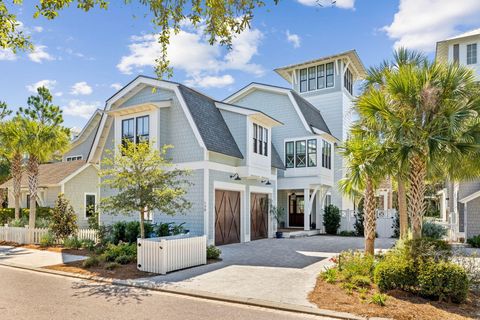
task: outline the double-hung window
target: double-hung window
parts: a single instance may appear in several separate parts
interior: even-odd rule
[[[293,168],[295,164],[295,157],[294,142],[292,141],[285,143],[285,152],[286,160],[285,158],[286,168]]]
[[[122,144],[126,145],[127,142],[135,142],[134,137],[134,118],[128,118],[130,119],[126,119],[122,120]]]
[[[468,65],[473,64],[477,64],[477,44],[475,43],[473,44],[468,44],[467,47],[467,63]]]
[[[262,155],[268,156],[268,129],[256,124],[253,124],[253,152]]]
[[[325,65],[320,65],[318,66],[317,67],[317,87],[318,89],[322,89],[325,88]]]
[[[335,86],[334,85],[334,63],[332,62],[326,64],[326,86],[327,88]]]
[[[315,139],[311,139],[307,141],[308,147],[308,167],[316,167],[317,165],[317,140]]]
[[[306,92],[308,87],[307,86],[307,69],[301,69],[300,72],[300,92]]]
[[[315,67],[311,67],[309,68],[308,69],[308,89],[309,91],[316,90],[316,69]]]
[[[141,117],[137,117],[136,120],[136,143],[147,142],[149,142],[149,116],[143,116]]]
[[[295,163],[296,167],[305,167],[306,165],[306,141],[304,140],[300,140],[302,141],[296,141],[295,144],[296,152]]]
[[[331,169],[331,153],[332,153],[331,149],[331,145],[329,142],[325,141],[323,141],[322,152],[322,167],[329,169]]]

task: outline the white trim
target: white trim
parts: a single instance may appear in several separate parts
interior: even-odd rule
[[[80,173],[87,168],[91,166],[92,165],[88,163],[86,164],[75,171],[58,183],[59,185],[63,185],[74,177],[78,174]],[[96,170],[96,167],[95,168]]]
[[[88,162],[92,161],[94,156],[97,152],[97,150],[100,138],[103,132],[108,115],[104,114],[102,114],[102,117],[93,143],[87,161]]]
[[[142,112],[154,110],[162,108],[169,107],[172,105],[172,101],[170,98],[169,100],[146,102],[133,105],[117,109],[112,109],[106,112],[109,115],[127,115]]]
[[[480,197],[480,191],[478,191],[470,195],[459,200],[459,202],[464,203],[464,204],[477,198]]]
[[[84,213],[84,219],[87,220],[88,218],[86,214],[87,207],[86,200],[87,195],[91,195],[95,196],[95,208],[97,205],[97,199],[98,195],[96,193],[90,192],[85,192],[84,195],[84,205],[83,209]]]
[[[195,162],[190,162],[174,163],[171,168],[185,169],[194,170],[201,170],[205,169],[217,171],[222,172],[227,172],[233,174],[237,173],[241,174],[247,171],[245,166],[237,167],[210,161],[193,161]],[[269,173],[270,175],[262,178],[268,179],[272,181],[277,181],[277,175]]]
[[[247,117],[252,118],[256,121],[262,122],[266,125],[271,127],[280,125],[284,125],[281,122],[269,116],[261,111],[257,110],[248,109],[240,106],[237,106],[216,101],[215,104],[218,109],[227,111],[247,116]]]
[[[72,148],[78,144],[78,143],[82,142],[87,139],[86,138],[82,138],[86,131],[93,122],[94,118],[96,118],[97,115],[100,115],[100,120],[103,113],[104,112],[98,109],[97,109],[90,118],[86,124],[77,136],[77,137],[72,140],[70,146]]]
[[[214,244],[214,239],[209,239],[209,216],[210,212],[209,201],[210,192],[209,185],[209,169],[205,168],[203,171],[203,180],[204,178],[203,184],[204,192],[203,196],[204,204],[204,233],[209,240],[209,244]]]

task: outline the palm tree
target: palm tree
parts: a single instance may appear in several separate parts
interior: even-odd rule
[[[357,195],[359,190],[363,191],[364,205],[364,222],[365,252],[374,255],[374,245],[376,234],[376,216],[375,189],[388,173],[385,166],[387,156],[384,147],[381,143],[379,137],[374,134],[365,131],[358,125],[352,129],[352,136],[343,144],[341,154],[346,158],[347,176],[340,181],[340,188],[343,193],[349,195]]]
[[[59,107],[52,104],[52,96],[47,88],[41,87],[37,89],[38,95],[29,97],[27,102],[28,108],[20,108],[18,114],[22,116],[21,123],[24,139],[29,142],[25,146],[25,151],[28,156],[27,167],[30,201],[29,228],[35,228],[37,195],[38,189],[38,181],[39,167],[40,163],[50,161],[58,154],[66,151],[69,145],[69,129],[62,126],[63,120],[62,112]]]
[[[413,238],[421,238],[422,221],[425,210],[425,182],[428,176],[454,174],[459,171],[455,168],[460,163],[470,162],[477,156],[480,145],[480,124],[478,118],[480,110],[480,97],[473,73],[470,69],[456,64],[445,64],[437,62],[429,62],[418,53],[400,50],[395,57],[403,63],[393,65],[384,64],[383,69],[377,68],[372,83],[369,88],[375,98],[357,108],[360,116],[367,125],[379,129],[383,137],[393,148],[398,163],[400,183],[407,176],[409,186],[407,206],[411,221]]]
[[[4,156],[10,163],[10,169],[13,182],[13,191],[15,206],[15,219],[20,219],[20,206],[21,186],[21,182],[23,171],[23,167],[22,163],[24,151],[25,140],[22,132],[19,118],[15,116],[15,118],[4,123],[3,124],[0,129],[0,140],[2,156]]]

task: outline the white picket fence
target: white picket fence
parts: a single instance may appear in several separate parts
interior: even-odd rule
[[[137,241],[137,268],[142,271],[163,274],[172,271],[182,269],[207,263],[206,251],[207,241],[206,236],[190,237],[185,237],[174,236],[170,237],[139,239]]]
[[[27,227],[10,227],[7,225],[0,227],[0,242],[4,241],[7,242],[12,242],[20,244],[39,244],[41,238],[50,231],[46,228],[37,228],[31,229]],[[77,237],[82,240],[90,239],[97,242],[98,238],[97,230],[92,229],[79,229],[78,232]]]
[[[377,220],[376,218],[377,230],[378,236],[382,238],[389,238],[393,236],[394,230],[394,220],[397,213],[395,209],[389,209],[385,210],[381,209],[377,209],[376,212]],[[340,231],[354,231],[355,216],[356,210],[341,210],[341,222]]]

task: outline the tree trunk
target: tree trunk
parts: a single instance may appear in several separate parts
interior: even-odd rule
[[[35,155],[30,155],[27,166],[28,172],[29,191],[30,197],[29,223],[29,228],[35,228],[36,214],[36,205],[38,186],[38,182],[39,166],[38,159]]]
[[[406,195],[405,182],[400,175],[397,176],[398,192],[398,203],[399,215],[400,235],[400,239],[404,239],[407,237],[408,231],[408,223],[407,202]]]
[[[21,154],[17,152],[18,153],[15,153],[12,159],[11,167],[13,182],[13,192],[15,204],[15,218],[16,220],[20,219],[20,204],[21,190],[22,168],[22,158]]]
[[[367,177],[365,192],[364,197],[364,222],[365,244],[365,253],[373,255],[374,253],[374,246],[376,234],[376,226],[375,203],[375,198],[373,184],[371,178]]]
[[[144,218],[145,210],[143,207],[140,212],[140,235],[141,239],[145,239],[145,235],[144,222]]]
[[[424,199],[425,195],[426,164],[424,160],[418,156],[414,156],[410,161],[410,168],[409,179],[410,187],[408,200],[408,209],[411,221],[413,239],[419,239],[422,235],[422,221],[425,210],[425,203]]]

